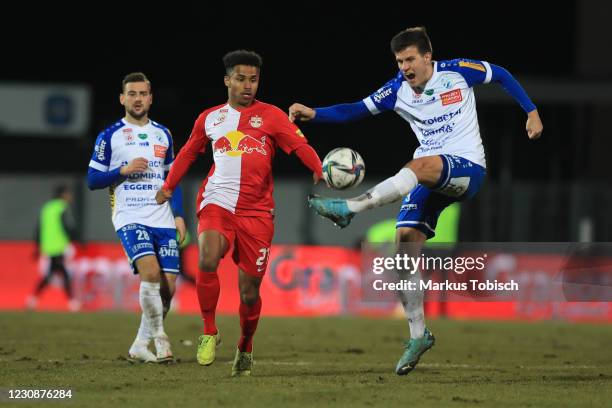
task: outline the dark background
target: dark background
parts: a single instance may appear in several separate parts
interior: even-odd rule
[[[30,5],[15,14],[14,24],[2,27],[4,55],[0,80],[89,84],[93,92],[93,116],[91,130],[83,139],[0,136],[1,145],[9,152],[0,163],[4,172],[85,172],[97,133],[124,114],[118,100],[122,76],[131,71],[144,71],[152,81],[154,96],[151,118],[171,128],[178,147],[183,145],[198,114],[206,108],[226,101],[227,95],[222,81],[224,73],[221,58],[226,52],[239,48],[254,49],[265,58],[258,98],[286,110],[293,101],[316,107],[362,99],[391,78],[398,71],[388,45],[392,36],[408,26],[425,25],[432,40],[435,60],[463,57],[481,59],[506,67],[518,78],[572,79],[582,77],[576,66],[578,20],[574,1],[548,3],[531,1],[506,3],[476,2],[459,6],[455,3],[380,2],[375,5],[330,2],[298,3],[246,3],[149,6],[141,2],[119,6],[97,3],[64,10],[55,5]],[[579,164],[567,145],[567,121],[549,120],[549,107],[537,103],[545,124],[544,139],[529,144],[524,131],[526,116],[508,95],[508,104],[479,106],[479,114],[491,180],[500,178],[500,157],[505,149],[522,152],[506,159],[515,179],[564,179],[578,177]],[[393,113],[345,125],[300,125],[322,158],[332,148],[346,144],[360,152],[365,160],[369,175],[389,176],[410,159],[417,142],[407,123]],[[307,174],[295,158],[277,155],[277,176]],[[501,137],[500,127],[517,136],[508,141]],[[563,107],[555,107],[550,115],[563,118]],[[191,174],[203,174],[200,165],[192,167]]]

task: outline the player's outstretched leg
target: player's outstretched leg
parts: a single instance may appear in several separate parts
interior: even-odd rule
[[[347,227],[356,213],[369,209],[382,206],[400,199],[413,189],[418,183],[418,178],[414,171],[408,167],[403,167],[395,176],[391,177],[380,183],[360,196],[348,199],[327,198],[314,195],[308,197],[308,201],[318,214],[331,220],[341,228]],[[410,165],[416,161],[414,161],[408,164]]]
[[[420,357],[435,344],[435,337],[426,327],[422,337],[416,338],[412,338],[405,342],[405,350],[398,362],[396,368],[396,373],[399,375],[405,375],[412,371],[419,361]]]
[[[308,204],[320,215],[329,219],[341,228],[348,226],[355,213],[349,210],[345,199],[328,198],[317,195],[308,195]]]

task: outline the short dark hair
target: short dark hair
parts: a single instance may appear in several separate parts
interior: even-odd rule
[[[128,74],[124,77],[124,78],[122,82],[122,94],[125,90],[125,87],[127,83],[136,82],[144,82],[148,83],[149,87],[149,90],[151,90],[151,83],[145,74],[141,72],[133,72]]]
[[[53,197],[56,198],[60,198],[65,194],[72,191],[71,190],[66,184],[61,184],[54,187]]]
[[[223,61],[227,75],[230,75],[232,71],[236,65],[242,65],[251,66],[255,67],[260,70],[263,63],[262,58],[257,52],[242,49],[229,52],[223,57]]]
[[[392,39],[390,43],[392,53],[398,53],[410,46],[416,46],[420,54],[432,53],[432,48],[430,39],[424,26],[413,27],[408,28],[395,35]]]

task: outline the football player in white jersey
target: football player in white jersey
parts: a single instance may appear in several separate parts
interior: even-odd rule
[[[168,129],[149,119],[148,114],[152,101],[151,85],[144,73],[130,73],[123,79],[120,103],[125,107],[125,116],[99,134],[89,166],[87,179],[90,190],[109,187],[111,197],[112,221],[133,269],[141,278],[139,297],[142,310],[141,322],[136,338],[129,350],[130,361],[149,362],[172,362],[173,358],[169,340],[163,328],[163,319],[169,308],[179,270],[179,245],[185,235],[181,194],[174,194],[172,202],[159,206],[155,200],[156,191],[161,187],[174,158],[172,138]],[[148,347],[152,339],[155,345],[156,354],[152,353]]]
[[[397,75],[374,93],[358,102],[313,109],[298,103],[289,108],[290,120],[340,123],[356,120],[385,111],[393,110],[409,123],[420,143],[412,159],[394,176],[387,179],[362,195],[347,200],[310,196],[308,201],[318,214],[330,219],[343,229],[357,212],[394,202],[405,196],[396,224],[396,242],[399,250],[407,251],[411,256],[418,256],[425,241],[434,236],[438,217],[443,209],[454,202],[469,198],[478,192],[486,172],[486,163],[477,118],[473,85],[483,83],[498,82],[519,103],[527,115],[526,129],[529,139],[538,139],[544,129],[536,108],[520,85],[506,69],[484,61],[461,59],[442,61],[433,61],[431,43],[424,27],[414,27],[402,31],[391,39],[391,49],[400,70]],[[397,375],[405,375],[415,367],[423,353],[433,346],[435,338],[425,326],[422,290],[407,290],[399,293],[409,323],[410,338],[396,367]],[[417,283],[420,279],[419,270],[400,274],[400,278]]]

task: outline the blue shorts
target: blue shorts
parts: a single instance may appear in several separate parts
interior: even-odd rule
[[[452,155],[440,155],[443,162],[443,168],[440,180],[436,186],[428,188],[420,184],[415,187],[404,199],[397,219],[396,228],[405,227],[412,227],[424,233],[430,240],[435,234],[435,230],[440,213],[450,204],[470,198],[478,192],[486,174],[485,168],[466,159]]]
[[[179,274],[179,250],[178,243],[176,239],[176,229],[170,228],[155,228],[139,224],[129,224],[116,231],[135,274],[139,272],[135,269],[135,261],[139,258],[146,255],[155,255],[159,263],[162,270],[167,273]]]

